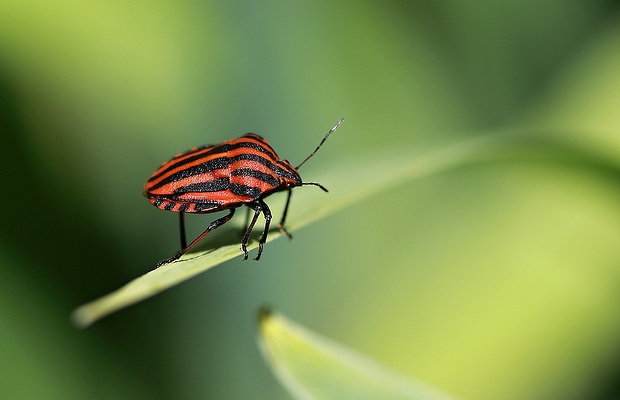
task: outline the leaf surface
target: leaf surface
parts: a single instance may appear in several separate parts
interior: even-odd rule
[[[445,400],[454,398],[420,381],[391,370],[375,361],[316,333],[277,314],[262,309],[259,318],[259,343],[263,354],[272,370],[280,382],[295,399],[319,399],[324,400],[371,399],[394,400],[399,399],[422,400]]]

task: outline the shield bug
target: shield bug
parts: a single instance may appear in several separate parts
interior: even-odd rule
[[[258,135],[249,133],[239,138],[222,142],[218,144],[198,147],[177,155],[169,161],[164,163],[148,180],[144,188],[144,194],[154,206],[160,209],[179,213],[181,249],[171,257],[158,263],[158,267],[176,260],[191,249],[210,232],[228,222],[233,216],[236,209],[245,205],[255,212],[242,238],[241,246],[246,261],[248,257],[247,244],[258,217],[262,213],[265,219],[265,226],[260,238],[256,260],[260,259],[267,237],[272,216],[270,209],[264,199],[275,192],[287,191],[287,197],[279,228],[290,240],[291,236],[284,226],[293,188],[306,185],[316,186],[327,192],[326,188],[315,182],[303,182],[298,172],[299,168],[314,155],[344,120],[340,119],[327,133],[313,152],[294,168],[287,159],[281,160],[277,154],[265,139]],[[191,242],[187,245],[184,224],[184,213],[208,214],[228,209],[228,214],[211,222],[207,228]]]

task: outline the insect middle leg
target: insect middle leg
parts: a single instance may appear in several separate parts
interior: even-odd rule
[[[157,264],[157,268],[161,266],[174,261],[178,259],[187,252],[205,237],[208,233],[217,228],[221,226],[230,220],[235,212],[234,208],[230,209],[228,214],[210,223],[206,230],[204,231],[195,239],[188,245],[176,253],[171,257],[167,259],[161,261]]]
[[[260,204],[262,208],[265,221],[265,226],[259,242],[258,253],[254,260],[259,260],[263,250],[263,246],[267,239],[268,234],[271,220],[272,219],[272,215],[270,210],[266,203],[262,200],[259,200],[259,204]]]

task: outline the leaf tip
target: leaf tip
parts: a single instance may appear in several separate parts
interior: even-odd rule
[[[257,313],[257,325],[260,331],[265,324],[273,315],[273,311],[271,306],[267,305],[262,305],[259,309]]]
[[[88,310],[83,305],[74,310],[70,315],[70,319],[74,326],[80,329],[83,329],[89,327],[96,320]]]

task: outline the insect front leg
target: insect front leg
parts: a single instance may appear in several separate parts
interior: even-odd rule
[[[288,237],[289,240],[292,240],[292,236],[286,229],[284,225],[287,215],[291,197],[292,195],[292,190],[288,188],[287,193],[287,197],[283,214],[278,226],[281,232]]]
[[[224,224],[230,220],[235,212],[234,208],[230,209],[228,214],[210,223],[206,230],[202,233],[188,245],[169,258],[161,261],[157,264],[156,268],[174,261],[178,259],[192,248],[210,232]]]

